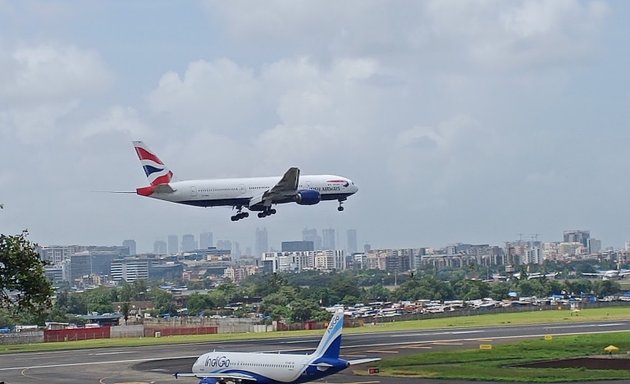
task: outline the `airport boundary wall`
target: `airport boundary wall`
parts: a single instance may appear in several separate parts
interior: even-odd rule
[[[44,330],[44,342],[58,342],[71,341],[95,339],[110,338],[111,334],[111,327],[100,327],[96,328],[80,328],[56,330]]]
[[[31,331],[27,332],[23,332],[4,334],[0,334],[0,345],[26,344],[36,343],[40,343],[44,342],[44,331]]]
[[[113,338],[123,338],[140,337],[144,337],[144,325],[123,325],[119,326],[111,326],[110,337]]]
[[[201,327],[144,327],[144,337],[160,337],[164,336],[187,335],[217,334],[219,329],[215,326],[205,326]]]

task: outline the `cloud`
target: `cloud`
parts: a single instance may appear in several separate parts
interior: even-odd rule
[[[121,133],[130,138],[149,138],[151,133],[150,129],[146,125],[141,119],[136,110],[131,107],[114,106],[103,116],[96,120],[87,123],[83,128],[81,133],[78,138],[80,140],[92,139],[99,140],[100,137],[113,133]]]
[[[11,50],[0,50],[0,89],[0,113],[3,123],[0,132],[7,139],[15,138],[25,143],[41,142],[50,138],[60,129],[59,121],[67,117],[79,107],[81,101],[106,90],[111,83],[112,76],[101,61],[97,54],[71,45],[51,44],[40,44],[38,45],[23,45]]]
[[[23,46],[17,48],[8,54],[0,54],[0,60],[3,86],[0,90],[0,100],[10,104],[31,105],[77,98],[90,94],[103,91],[111,84],[112,77],[101,61],[97,54],[69,45],[47,44],[45,45]]]
[[[264,45],[267,49],[288,51],[302,56],[307,46],[310,54],[326,59],[341,56],[371,57],[387,63],[418,68],[456,69],[468,72],[470,70],[542,68],[572,60],[582,60],[598,51],[595,39],[610,12],[605,2],[576,0],[541,1],[511,1],[496,0],[461,2],[444,0],[405,3],[405,7],[385,1],[322,2],[324,3],[276,1],[272,4],[230,0],[230,2],[209,0],[204,2],[208,15],[223,20],[232,38],[257,52],[256,46]],[[467,71],[461,67],[461,63],[472,67]]]
[[[241,132],[255,130],[256,116],[260,113],[259,103],[261,99],[261,92],[259,83],[254,74],[252,69],[238,65],[229,59],[219,59],[212,61],[198,60],[190,63],[182,76],[174,72],[168,72],[161,77],[158,87],[149,94],[148,101],[151,111],[167,119],[172,124],[172,128],[185,132],[203,128],[229,135],[238,127]]]

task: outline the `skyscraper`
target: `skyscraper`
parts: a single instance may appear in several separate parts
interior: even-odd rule
[[[563,239],[565,243],[575,242],[580,243],[586,248],[588,248],[588,242],[590,238],[590,231],[578,230],[570,230],[568,231],[564,231],[563,235]]]
[[[317,229],[313,228],[314,229],[304,228],[302,232],[302,240],[305,241],[309,241],[313,242],[314,249],[317,250],[321,250],[322,248],[322,239],[318,234]]]
[[[197,244],[195,240],[194,235],[190,234],[186,234],[182,236],[182,240],[181,249],[184,252],[189,252],[194,250],[197,249]]]
[[[129,255],[132,256],[136,255],[136,241],[134,240],[125,240],[121,243],[123,247],[127,247],[129,250]]]
[[[357,239],[357,233],[356,229],[351,229],[347,230],[347,250],[349,255],[351,255],[357,252],[358,248]]]
[[[255,257],[261,257],[261,255],[269,250],[268,241],[268,234],[266,228],[256,228],[255,249]]]
[[[206,249],[213,246],[213,233],[211,232],[204,232],[200,234],[199,241],[199,248],[202,249]]]
[[[335,250],[336,248],[335,234],[335,230],[331,228],[327,228],[329,229],[323,229],[322,232],[322,246],[324,250]]]
[[[175,254],[179,253],[179,243],[178,236],[176,235],[169,235],[167,239],[168,243],[168,254]]]
[[[161,240],[158,240],[154,242],[153,252],[158,255],[163,255],[167,254],[167,244],[165,241]]]

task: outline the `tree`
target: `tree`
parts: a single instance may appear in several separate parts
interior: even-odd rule
[[[126,326],[129,318],[130,308],[130,303],[128,302],[123,302],[121,306],[121,312],[124,318],[125,324]]]
[[[41,313],[51,306],[51,301],[54,291],[49,281],[45,276],[44,270],[45,262],[40,259],[34,245],[26,238],[28,233],[24,231],[21,235],[0,235],[0,306],[8,309],[15,313],[20,312],[26,312]]]

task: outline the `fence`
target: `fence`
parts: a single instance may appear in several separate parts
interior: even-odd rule
[[[0,345],[23,344],[40,343],[44,341],[44,331],[28,331],[26,332],[13,333],[5,334],[0,334]]]
[[[144,327],[144,336],[149,337],[169,336],[182,335],[193,335],[210,334],[214,334],[218,333],[218,327],[214,326],[202,326],[198,327]]]
[[[72,341],[94,339],[110,338],[111,333],[110,331],[110,327],[101,327],[97,328],[78,328],[74,329],[52,330],[44,330],[44,342],[57,342]]]

